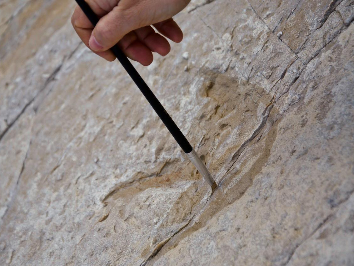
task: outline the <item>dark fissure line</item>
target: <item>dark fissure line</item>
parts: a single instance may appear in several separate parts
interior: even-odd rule
[[[14,120],[9,123],[7,127],[0,135],[0,142],[2,139],[6,134],[18,120],[24,113],[26,110],[35,100],[45,89],[50,82],[54,80],[56,75],[57,75],[61,68],[63,63],[56,68],[48,78],[43,86],[39,91],[23,108],[20,113],[16,116]]]

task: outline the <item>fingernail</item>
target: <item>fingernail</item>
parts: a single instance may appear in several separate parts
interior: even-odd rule
[[[103,48],[103,46],[99,43],[98,42],[94,36],[92,34],[89,41],[89,45],[92,50],[97,51],[102,50]]]

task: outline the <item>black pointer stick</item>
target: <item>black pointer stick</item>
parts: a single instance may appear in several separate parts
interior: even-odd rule
[[[211,176],[209,172],[196,153],[186,138],[169,115],[153,93],[137,71],[125,55],[118,46],[117,44],[110,49],[118,59],[145,97],[170,132],[182,149],[186,154],[191,161],[196,167],[212,188],[214,190],[217,186],[215,182]],[[99,20],[97,16],[92,10],[88,4],[83,0],[76,0],[77,3],[93,25],[96,26]]]

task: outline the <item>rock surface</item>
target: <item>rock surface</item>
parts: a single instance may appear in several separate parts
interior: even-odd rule
[[[187,159],[118,63],[108,63],[88,51],[75,35],[69,20],[75,1],[63,0],[3,0],[0,6],[0,265],[354,265],[354,23],[354,0],[266,1],[244,0],[195,0],[176,18],[186,33],[182,44],[172,45],[172,53],[164,58],[157,56],[152,66],[137,68],[201,156],[220,186],[213,194]]]

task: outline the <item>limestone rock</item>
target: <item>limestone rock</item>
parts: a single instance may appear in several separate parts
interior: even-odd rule
[[[208,186],[184,155],[120,65],[106,62],[90,52],[75,35],[69,21],[75,1],[64,0],[6,1],[0,3],[0,183],[0,265],[354,265],[354,121],[354,6],[352,0],[332,1],[229,0],[207,1],[194,0],[176,19],[186,34],[182,44],[172,44],[172,52],[165,58],[156,55],[154,63],[146,68],[134,64],[198,152],[220,186],[211,196]]]

